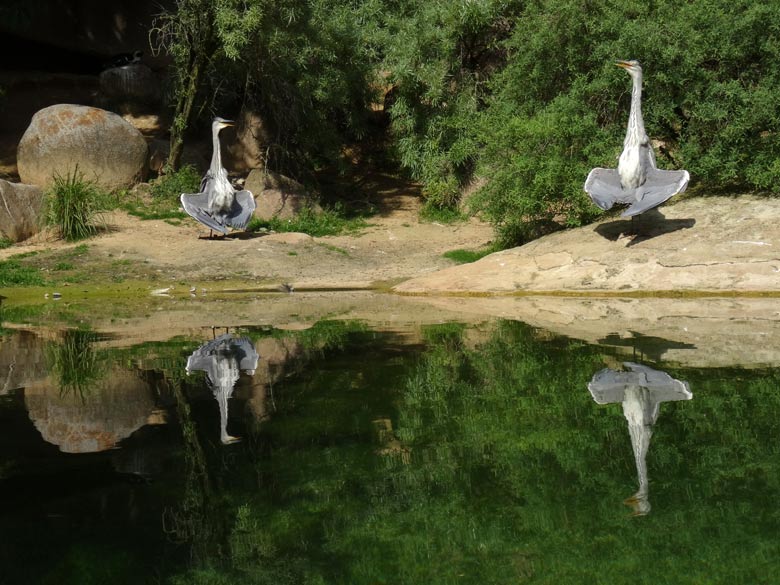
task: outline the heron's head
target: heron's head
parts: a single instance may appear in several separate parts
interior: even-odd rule
[[[235,126],[235,122],[231,120],[224,119],[220,117],[215,117],[212,123],[212,127],[213,131],[219,132],[221,130],[227,127]]]
[[[624,69],[633,77],[637,76],[642,74],[642,68],[638,60],[619,60],[615,62],[615,65]]]

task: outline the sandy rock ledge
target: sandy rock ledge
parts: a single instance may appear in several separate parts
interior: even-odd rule
[[[396,292],[410,294],[498,294],[556,292],[618,293],[663,292],[720,292],[739,293],[780,292],[780,200],[752,196],[728,197],[713,196],[685,200],[642,214],[637,235],[630,235],[632,222],[615,217],[588,226],[549,235],[522,246],[490,255],[474,263],[452,267],[406,281],[395,287]]]

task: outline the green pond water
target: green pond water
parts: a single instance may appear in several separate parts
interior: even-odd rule
[[[591,345],[513,321],[492,321],[478,326],[453,323],[379,329],[360,321],[323,320],[304,330],[280,330],[268,325],[212,330],[137,344],[87,328],[40,331],[17,326],[3,329],[0,344],[0,584],[183,583],[208,584],[538,584],[780,583],[780,368],[690,368],[661,361],[664,339],[636,340],[635,346]]]

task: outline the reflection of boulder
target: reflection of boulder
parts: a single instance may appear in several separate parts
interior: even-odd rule
[[[25,387],[24,398],[30,419],[46,441],[59,447],[61,451],[69,453],[85,453],[103,451],[115,447],[118,443],[146,424],[160,424],[165,422],[164,414],[156,410],[154,398],[147,385],[134,374],[120,369],[112,369],[83,396],[75,392],[64,393],[49,380]]]
[[[28,331],[20,330],[11,334],[0,337],[0,395],[6,394],[12,390],[25,386],[36,380],[41,380],[45,378],[47,370],[47,363],[45,351],[46,342],[43,338]]]
[[[693,397],[686,382],[674,379],[666,373],[636,363],[626,362],[622,364],[630,371],[619,371],[607,368],[595,373],[587,387],[597,404],[622,403],[624,415],[628,424],[638,477],[639,490],[625,502],[633,508],[635,515],[647,515],[650,510],[648,477],[646,463],[646,457],[652,435],[652,427],[658,418],[660,402],[689,400]]]
[[[242,370],[253,375],[257,367],[259,356],[250,340],[243,338],[235,338],[228,333],[204,344],[192,353],[187,362],[186,372],[201,371],[205,372],[207,384],[212,391],[219,404],[220,416],[220,436],[222,444],[229,444],[240,439],[230,436],[227,431],[228,402]]]
[[[21,182],[47,187],[55,175],[65,176],[77,170],[88,180],[94,180],[104,188],[113,189],[130,187],[144,175],[148,149],[145,140],[136,128],[116,114],[96,108],[67,104],[60,104],[45,108],[34,115],[18,146],[17,163]]]

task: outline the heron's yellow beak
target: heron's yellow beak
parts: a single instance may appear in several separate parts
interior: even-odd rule
[[[623,60],[619,60],[615,62],[616,67],[617,66],[626,69],[631,67],[633,65],[627,61]]]
[[[229,127],[235,126],[235,122],[231,120],[224,120],[222,123],[224,126]]]

